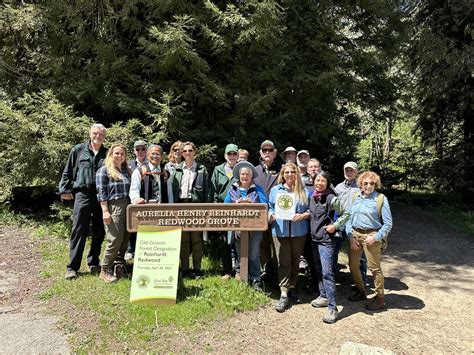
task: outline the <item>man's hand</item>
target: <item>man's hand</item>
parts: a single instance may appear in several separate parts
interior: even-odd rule
[[[72,200],[74,199],[74,195],[71,193],[63,193],[65,194],[61,194],[60,197],[62,201],[68,200]]]

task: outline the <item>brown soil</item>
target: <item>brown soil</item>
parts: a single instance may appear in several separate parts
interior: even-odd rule
[[[321,353],[337,353],[343,344],[350,342],[368,344],[398,353],[474,353],[474,331],[470,323],[474,315],[474,241],[473,236],[460,232],[409,207],[394,205],[393,209],[395,226],[389,238],[389,248],[383,257],[382,266],[386,279],[386,303],[389,310],[378,313],[365,312],[362,302],[352,303],[346,300],[350,290],[350,278],[348,271],[344,269],[338,289],[340,320],[332,325],[323,324],[322,320],[325,310],[312,308],[308,303],[314,295],[303,294],[305,303],[293,306],[281,315],[273,310],[273,304],[252,312],[240,313],[229,319],[220,321],[207,327],[206,331],[187,333],[176,329],[169,341],[169,351],[195,353],[211,352],[226,353],[302,352]],[[2,336],[11,332],[32,318],[41,317],[35,310],[44,304],[38,303],[38,294],[44,287],[44,278],[39,277],[40,258],[35,244],[19,230],[0,230],[0,247],[5,257],[0,264],[0,320]],[[2,352],[65,352],[64,335],[53,324],[52,318],[48,318],[50,323],[44,322],[33,334],[36,343],[25,343],[25,347],[11,346],[12,338],[2,341]],[[16,285],[6,290],[1,285]]]

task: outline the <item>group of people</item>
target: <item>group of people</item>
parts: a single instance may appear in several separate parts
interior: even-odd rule
[[[301,303],[296,287],[302,261],[309,267],[318,295],[310,304],[314,307],[328,307],[323,319],[324,323],[334,323],[338,318],[335,275],[337,271],[337,256],[345,238],[349,239],[349,267],[355,283],[355,292],[348,298],[352,302],[367,300],[367,264],[374,278],[375,296],[366,303],[367,310],[375,311],[384,309],[384,277],[380,266],[381,252],[386,238],[392,227],[392,219],[388,199],[376,190],[381,187],[380,177],[370,170],[359,174],[357,164],[349,161],[344,166],[345,180],[334,188],[329,172],[321,170],[320,161],[310,157],[309,151],[288,147],[282,152],[283,163],[277,157],[277,149],[272,141],[266,140],[260,144],[260,162],[256,167],[247,161],[249,153],[231,142],[224,149],[224,162],[216,167],[210,176],[205,166],[195,160],[197,147],[191,142],[176,141],[171,147],[167,163],[163,164],[164,152],[160,145],[136,141],[133,146],[135,159],[127,161],[126,146],[114,143],[108,150],[103,146],[106,130],[102,124],[95,124],[91,127],[88,141],[75,146],[71,151],[59,185],[62,200],[74,200],[73,221],[70,243],[70,256],[65,277],[71,279],[77,278],[87,236],[91,235],[91,247],[87,260],[91,273],[99,273],[99,277],[106,282],[113,282],[127,274],[126,260],[134,257],[136,236],[126,231],[126,208],[127,204],[162,203],[268,203],[269,229],[263,232],[251,232],[249,240],[249,281],[254,290],[263,290],[262,279],[276,274],[281,295],[275,306],[276,311],[283,312],[293,303]],[[182,277],[202,278],[201,262],[203,255],[203,243],[202,232],[182,232],[180,266]],[[221,232],[218,236],[222,243],[223,280],[239,276],[240,237],[238,232]],[[277,198],[285,193],[294,196],[295,212],[289,219],[279,216],[276,206]],[[107,242],[101,264],[99,258],[104,235]],[[192,269],[188,262],[192,255]],[[271,263],[276,258],[276,266]]]

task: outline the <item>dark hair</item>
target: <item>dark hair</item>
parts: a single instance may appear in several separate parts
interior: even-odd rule
[[[331,184],[331,176],[329,172],[321,170],[320,172],[316,174],[316,176],[320,176],[324,177],[327,181],[327,187],[329,188]]]

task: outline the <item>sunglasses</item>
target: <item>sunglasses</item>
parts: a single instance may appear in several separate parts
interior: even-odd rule
[[[262,149],[262,152],[265,153],[270,153],[274,152],[274,149],[273,148],[270,148],[266,149]]]
[[[134,149],[137,151],[146,151],[146,148],[143,147],[139,148],[138,147]]]
[[[296,171],[285,171],[284,174],[296,174]]]
[[[182,150],[183,153],[193,152],[195,150],[192,149],[188,149],[190,150]]]
[[[369,182],[363,182],[363,186],[369,186],[367,185],[374,186],[375,184],[375,182],[371,182],[373,181]]]
[[[239,154],[236,152],[228,152],[227,155],[229,155],[234,156]]]
[[[182,150],[180,148],[176,148],[172,150],[175,152],[179,152]]]

